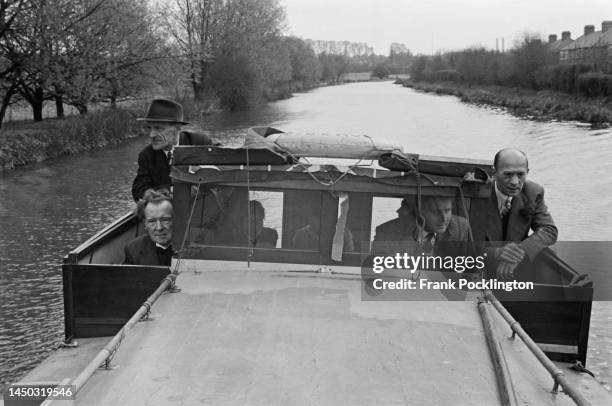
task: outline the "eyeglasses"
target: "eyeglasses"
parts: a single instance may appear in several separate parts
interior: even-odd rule
[[[152,228],[156,227],[158,222],[163,226],[165,227],[169,226],[172,222],[172,218],[170,217],[164,217],[157,219],[153,219],[153,218],[145,220],[145,225]]]

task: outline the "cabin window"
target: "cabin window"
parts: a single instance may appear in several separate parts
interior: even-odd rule
[[[282,246],[282,224],[283,192],[278,192],[261,190],[247,191],[247,189],[222,186],[214,186],[202,190],[197,198],[196,211],[190,225],[190,237],[191,243],[201,245],[213,245],[261,248],[276,248]]]
[[[195,197],[196,188],[192,188],[192,201],[196,198],[195,210],[189,226],[189,248],[200,251],[199,258],[232,258],[233,254],[238,261],[244,256],[242,251],[230,251],[237,248],[252,248],[251,260],[318,263],[328,263],[332,259],[336,262],[347,263],[347,256],[351,254],[356,256],[348,262],[359,265],[358,253],[368,253],[370,241],[371,213],[371,195],[366,193],[342,193],[313,190],[273,190],[253,188],[249,191],[242,187],[214,185],[202,188]],[[286,254],[273,255],[264,253],[271,250]]]
[[[426,229],[420,229],[420,237],[416,219],[417,207],[417,195],[407,195],[402,197],[374,197],[372,204],[372,221],[370,230],[372,237],[371,252],[388,251],[397,251],[402,245],[394,244],[399,241],[407,241],[422,238],[428,234]],[[454,220],[455,224],[462,223],[460,236],[461,240],[467,238],[467,227],[462,226],[468,218],[470,203],[469,199],[465,199],[463,204],[459,196],[437,195],[421,195],[421,211],[423,221],[437,222],[437,224],[444,223],[442,212],[449,209],[452,217],[461,217],[466,220]],[[424,212],[429,211],[431,215]],[[451,239],[455,237],[454,233]]]
[[[245,188],[223,185],[210,185],[199,191],[189,230],[189,248],[198,252],[198,258],[239,260],[248,259],[252,261],[355,265],[359,266],[365,257],[374,251],[375,241],[382,225],[396,222],[403,215],[413,216],[416,209],[416,195],[390,196],[375,196],[366,192],[343,192],[314,190]],[[465,210],[469,210],[470,204],[468,200],[464,203],[448,189],[441,192],[450,202],[453,216],[467,217]],[[398,232],[406,233],[395,225],[389,227]],[[196,189],[192,187],[192,200],[194,195]],[[423,193],[422,199],[427,199],[427,193]]]
[[[321,224],[321,192],[317,191],[301,190],[289,190],[284,192],[284,212],[283,221],[284,225],[283,242],[282,248],[301,250],[318,251],[319,249]]]
[[[283,214],[283,193],[275,191],[255,190],[249,192],[249,199],[251,207],[251,214],[252,228],[255,234],[254,246],[260,248],[280,248],[282,245],[282,234],[283,224],[282,220]]]

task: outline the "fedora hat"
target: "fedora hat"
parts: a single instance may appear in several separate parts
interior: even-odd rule
[[[154,99],[151,103],[145,117],[136,118],[139,121],[158,122],[178,124],[190,124],[183,120],[183,109],[180,104],[168,99]]]

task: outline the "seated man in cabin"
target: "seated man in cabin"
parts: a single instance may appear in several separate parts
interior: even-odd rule
[[[145,122],[144,129],[152,142],[140,152],[138,158],[138,170],[132,186],[132,195],[135,201],[139,200],[147,190],[155,190],[161,188],[169,189],[171,184],[170,175],[170,166],[173,160],[173,148],[177,145],[213,145],[212,141],[208,135],[201,133],[187,130],[181,131],[181,125],[189,124],[183,120],[183,110],[181,105],[171,100],[163,99],[154,99],[151,104],[145,117],[137,119]]]
[[[265,210],[261,202],[254,200],[248,201],[249,213],[247,213],[246,196],[237,195],[231,202],[224,216],[225,221],[221,223],[215,233],[214,242],[216,244],[239,246],[249,246],[259,248],[276,248],[278,238],[278,234],[276,230],[268,227],[264,227]],[[250,228],[248,220],[250,216],[251,221]]]
[[[486,241],[489,246],[484,249],[488,257],[497,259],[496,270],[496,276],[502,279],[513,279],[516,267],[526,258],[533,260],[540,251],[556,242],[558,231],[544,201],[544,191],[543,187],[526,179],[529,170],[528,165],[528,160],[524,152],[513,148],[506,148],[497,152],[494,158],[493,172],[494,184],[490,197],[487,214],[487,225],[483,235],[475,235],[476,241]],[[534,232],[529,235],[530,229]]]
[[[155,191],[151,190],[146,192],[143,198],[138,201],[137,208],[137,215],[143,222],[146,230],[145,234],[131,241],[124,248],[125,256],[124,264],[162,266],[170,266],[172,256],[174,252],[171,244],[173,232],[172,223],[173,212],[172,199],[170,193],[166,190]]]
[[[452,197],[424,196],[421,201],[422,226],[417,219],[416,203],[409,198],[404,198],[398,211],[398,217],[376,227],[376,232],[372,245],[371,253],[392,255],[405,252],[415,255],[423,254],[448,255],[460,255],[463,248],[463,244],[453,244],[448,242],[468,241],[469,224],[465,218],[452,214]]]

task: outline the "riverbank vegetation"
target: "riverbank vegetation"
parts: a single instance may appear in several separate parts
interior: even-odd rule
[[[280,0],[175,0],[171,2],[153,2],[146,0],[0,0],[0,119],[1,135],[0,166],[4,169],[114,143],[139,133],[138,126],[128,120],[135,115],[124,108],[137,105],[144,110],[144,101],[156,97],[170,97],[182,103],[188,120],[201,121],[202,116],[222,110],[242,110],[263,102],[289,97],[295,92],[307,90],[321,85],[342,83],[347,73],[368,71],[385,57],[371,55],[350,57],[323,53],[316,55],[309,43],[299,38],[284,35],[285,15]],[[10,119],[22,120],[28,111],[35,124],[27,121],[4,123],[7,112]]]
[[[0,170],[11,169],[20,166],[49,159],[120,143],[124,140],[140,134],[140,126],[135,119],[136,113],[122,109],[107,109],[102,111],[92,112],[86,115],[71,116],[64,119],[45,120],[44,122],[12,123],[7,124],[0,133]]]
[[[501,107],[513,114],[522,117],[538,120],[578,121],[592,124],[595,128],[608,126],[612,121],[612,105],[607,97],[589,97],[548,90],[534,90],[525,88],[490,85],[480,85],[476,87],[448,81],[444,82],[417,82],[410,80],[400,80],[397,82],[416,90],[444,95],[453,95],[458,97],[464,102],[480,105]]]
[[[336,66],[344,61],[318,55],[301,39],[284,35],[285,16],[279,0],[175,0],[171,2],[152,2],[145,0],[0,0],[0,84],[1,168],[8,168],[113,143],[140,133],[138,127],[127,118],[135,115],[121,106],[130,106],[155,97],[170,97],[183,103],[187,119],[196,120],[214,111],[246,109],[258,103],[288,97],[294,92],[313,88],[325,80],[332,82],[345,72]],[[15,119],[28,110],[33,122],[3,122],[8,110]],[[75,112],[82,118],[67,117]],[[50,106],[55,114],[49,114]]]
[[[608,57],[596,58],[569,63],[560,61],[558,53],[538,39],[527,35],[516,47],[507,52],[500,52],[479,48],[472,48],[461,51],[442,53],[432,56],[418,55],[412,59],[409,70],[411,79],[402,81],[404,85],[425,91],[459,96],[463,101],[504,107],[519,115],[540,119],[576,120],[590,123],[596,126],[605,126],[612,123],[612,64]]]
[[[146,0],[7,0],[0,3],[0,124],[10,105],[29,106],[33,121],[42,121],[44,104],[54,103],[58,119],[64,117],[66,105],[73,106],[82,115],[87,115],[92,104],[103,103],[114,107],[122,101],[160,95],[193,102],[207,111],[218,109],[236,110],[246,108],[253,104],[288,96],[293,92],[317,86],[322,75],[322,62],[302,39],[282,35],[285,22],[284,10],[278,0],[176,0],[172,2],[150,2]]]

